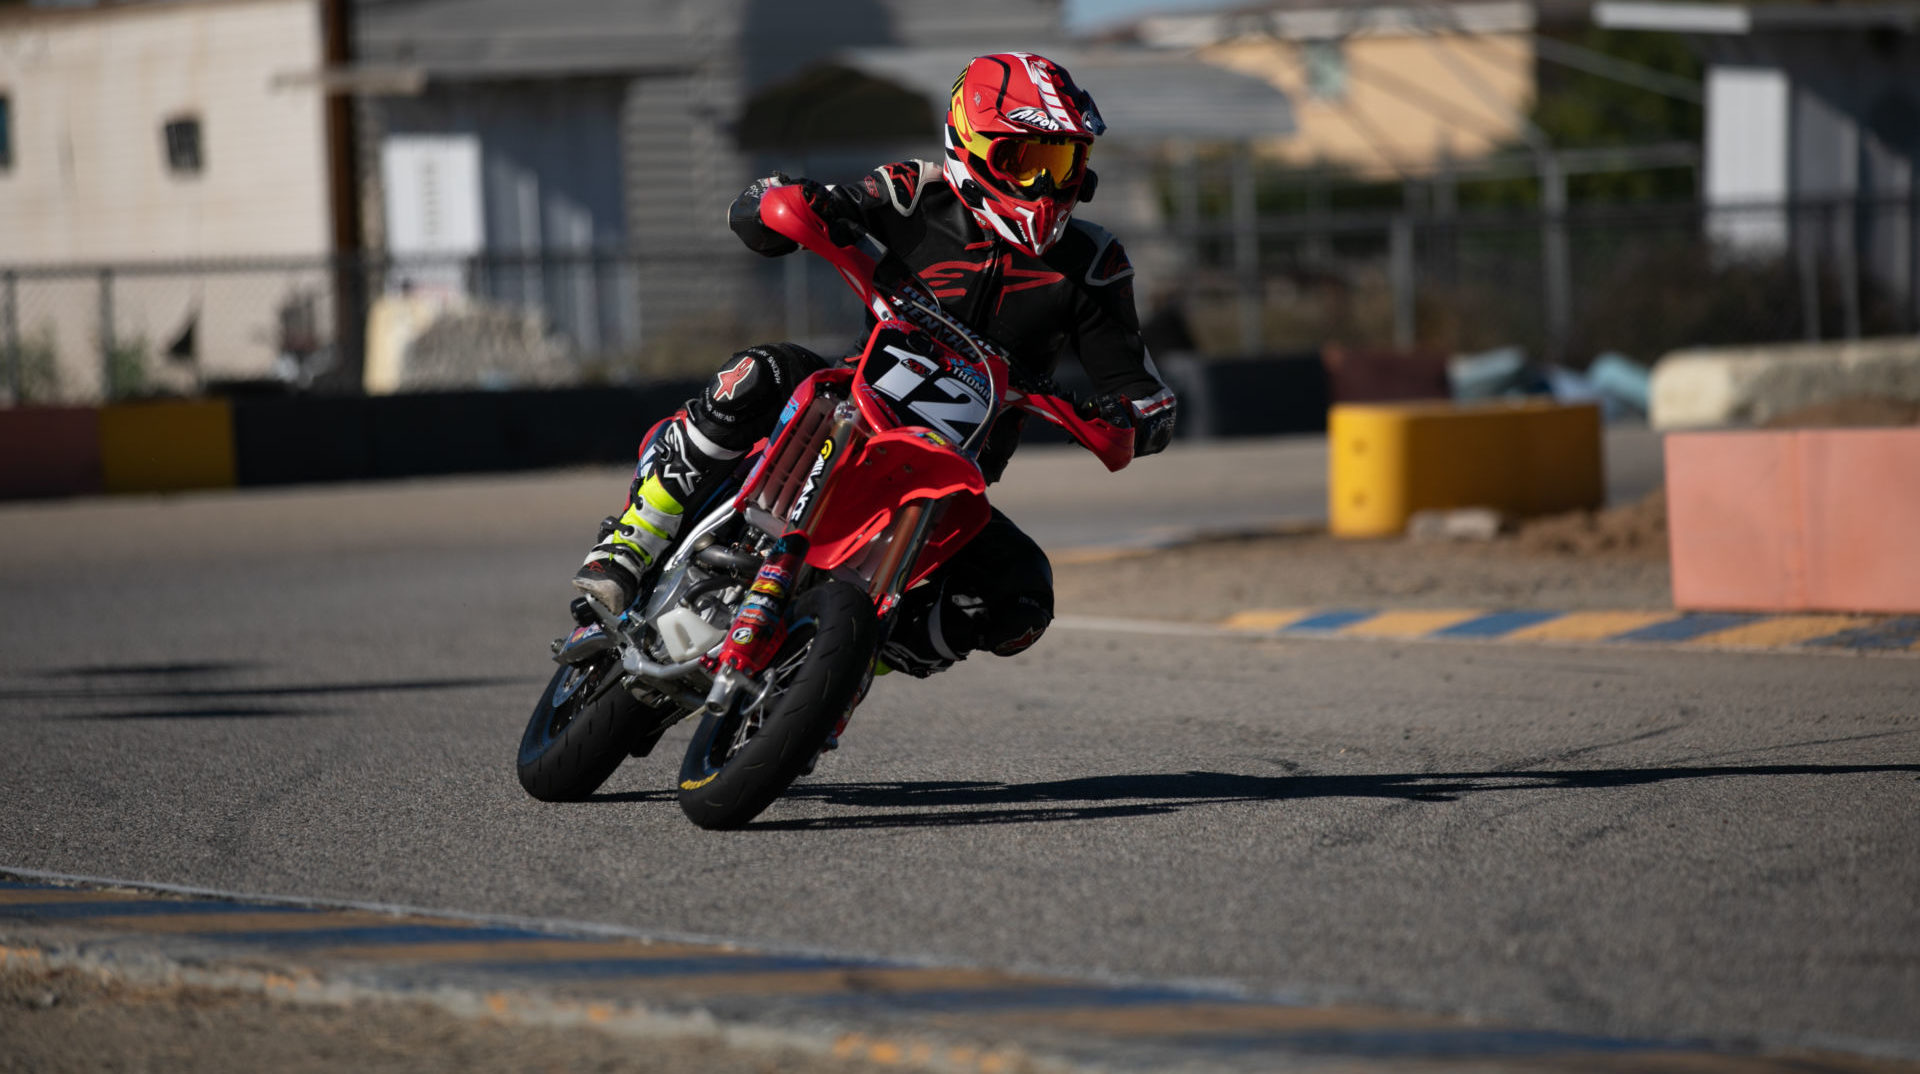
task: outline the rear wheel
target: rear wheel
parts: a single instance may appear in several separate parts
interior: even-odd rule
[[[596,791],[645,737],[673,716],[672,710],[658,710],[642,704],[621,686],[619,660],[611,651],[579,665],[563,665],[556,672],[533,711],[519,747],[516,770],[524,790],[541,801],[579,801]]]
[[[786,637],[768,669],[773,683],[763,704],[723,716],[705,715],[694,734],[682,767],[679,803],[693,823],[708,829],[741,828],[770,805],[802,773],[857,697],[878,645],[878,626],[871,603],[863,591],[845,582],[829,582],[798,597],[786,617]]]

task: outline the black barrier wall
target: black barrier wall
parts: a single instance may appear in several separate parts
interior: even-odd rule
[[[1180,409],[1176,429],[1177,439],[1207,439],[1325,432],[1331,399],[1329,376],[1318,352],[1297,352],[1241,358],[1211,359],[1178,356],[1156,361],[1161,376],[1178,397]],[[1079,399],[1092,393],[1091,383],[1076,362],[1063,362],[1054,377],[1061,389]],[[1070,443],[1066,433],[1041,420],[1028,420],[1023,443]]]
[[[687,380],[632,386],[543,391],[427,393],[380,396],[242,396],[232,399],[237,482],[243,487],[533,469],[578,464],[629,462],[644,431],[698,393],[703,382]],[[1181,400],[1178,435],[1188,439],[1324,432],[1330,397],[1328,376],[1317,352],[1205,361],[1178,357],[1161,362],[1161,372]],[[1081,397],[1092,390],[1076,363],[1066,361],[1059,370],[1061,388]],[[1035,443],[1064,443],[1065,436],[1043,422],[1030,421],[1026,440]]]
[[[688,380],[629,387],[588,388],[535,392],[428,393],[372,397],[316,396],[234,399],[234,434],[238,484],[253,486],[518,470],[578,464],[631,462],[644,431],[700,391],[701,382]]]

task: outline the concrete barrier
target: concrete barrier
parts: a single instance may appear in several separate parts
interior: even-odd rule
[[[148,492],[230,487],[236,483],[236,470],[231,406],[225,399],[164,401],[108,405],[99,411],[99,451],[105,492]]]
[[[0,499],[75,495],[98,492],[102,486],[98,411],[90,408],[48,407],[24,407],[0,410]]]
[[[1920,337],[1899,337],[1846,342],[1687,349],[1667,355],[1656,364],[1651,377],[1650,422],[1657,429],[1690,429],[1757,424],[1808,405],[1857,398],[1878,398],[1920,403]]]
[[[1759,431],[1674,434],[1665,440],[1673,592],[1676,606],[1681,609],[1755,611],[1920,612],[1920,460],[1920,428]]]
[[[1329,513],[1331,533],[1346,537],[1374,537],[1400,534],[1416,511],[1487,506],[1511,515],[1524,516],[1601,506],[1604,500],[1600,411],[1597,406],[1527,401],[1470,406],[1448,404],[1338,405],[1332,408],[1329,429]]]

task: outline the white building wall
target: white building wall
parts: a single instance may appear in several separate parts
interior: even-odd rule
[[[11,100],[13,166],[0,171],[0,268],[272,257],[318,260],[329,252],[323,96],[310,76],[322,65],[321,25],[316,0],[189,0],[179,3],[67,10],[12,10],[0,15],[0,91]],[[298,271],[176,275],[115,274],[111,288],[112,340],[144,354],[145,388],[188,387],[195,378],[262,376],[269,372],[278,353],[280,308],[306,294],[326,305],[327,278],[317,265]],[[82,401],[100,395],[106,358],[98,276],[50,278],[28,272],[15,281],[17,328],[24,342],[56,351],[62,397]],[[199,120],[202,169],[180,175],[169,169],[163,126],[181,116]],[[169,362],[158,353],[193,322],[195,363]]]
[[[13,100],[14,167],[0,173],[0,260],[8,263],[326,253],[328,246],[322,95],[313,84],[287,85],[280,81],[321,66],[321,29],[315,0],[208,0],[204,2],[0,15],[0,88]],[[190,115],[200,118],[204,171],[187,177],[168,172],[162,127],[170,118]]]
[[[1776,68],[1713,66],[1707,74],[1705,187],[1709,204],[1728,207],[1714,213],[1709,225],[1712,234],[1728,247],[1743,253],[1768,254],[1784,251],[1788,238],[1787,215],[1778,209],[1743,209],[1739,206],[1777,204],[1788,200],[1790,188],[1790,83],[1786,73]]]

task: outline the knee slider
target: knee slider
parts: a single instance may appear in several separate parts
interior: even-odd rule
[[[800,380],[825,365],[824,361],[805,348],[793,344],[781,343],[753,347],[738,353],[711,380],[689,411],[699,431],[716,443],[730,449],[743,449],[770,430],[776,417]]]
[[[1050,599],[1043,601],[1032,595],[1023,594],[999,609],[982,638],[983,645],[997,656],[1012,656],[1024,651],[1038,641],[1050,624],[1053,615]]]

